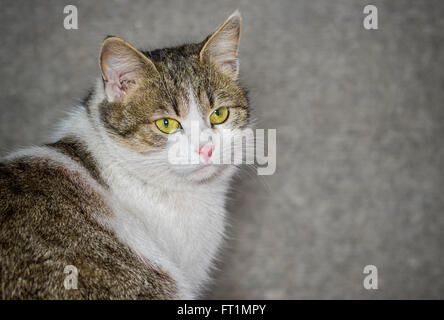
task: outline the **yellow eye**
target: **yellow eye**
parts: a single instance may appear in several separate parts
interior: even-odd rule
[[[210,122],[215,125],[224,123],[227,119],[229,114],[229,111],[227,107],[221,107],[211,113],[210,118]]]
[[[155,123],[159,130],[165,133],[169,134],[174,133],[178,129],[180,125],[179,122],[173,119],[169,118],[163,118],[156,121],[155,122]]]

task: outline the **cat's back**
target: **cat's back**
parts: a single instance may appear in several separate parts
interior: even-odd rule
[[[163,299],[178,297],[174,281],[164,272],[137,257],[128,247],[119,242],[115,235],[98,222],[97,218],[113,214],[106,204],[101,195],[90,183],[83,170],[76,170],[50,158],[24,156],[0,162],[0,298],[5,299],[99,299],[122,298]],[[68,276],[64,271],[67,266],[74,266],[78,272],[78,280],[77,289],[66,290],[64,280]],[[75,159],[78,164],[83,162]]]

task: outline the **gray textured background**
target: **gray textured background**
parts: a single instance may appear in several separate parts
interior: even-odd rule
[[[242,0],[238,1],[2,1],[0,11],[0,89],[1,97],[0,146],[2,154],[19,146],[42,143],[58,118],[81,98],[99,74],[97,56],[100,42],[108,34],[119,35],[138,46],[150,48],[201,40],[238,7],[243,12],[244,24],[240,53],[242,80],[250,88],[259,128],[277,128],[278,168],[274,176],[260,177],[245,174],[236,183],[230,208],[231,233],[215,275],[217,281],[208,289],[207,298],[444,298],[444,196],[444,125],[444,51],[444,0],[404,1],[305,0],[295,1]],[[376,4],[379,10],[379,31],[367,31],[362,27],[363,5]],[[63,6],[74,3],[79,8],[79,30],[67,31],[63,28]],[[368,264],[377,265],[379,272],[379,290],[369,292],[363,288],[363,267]]]

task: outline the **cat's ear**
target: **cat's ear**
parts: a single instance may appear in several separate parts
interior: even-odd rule
[[[242,19],[240,12],[237,9],[208,39],[204,44],[200,54],[201,61],[208,58],[216,64],[222,72],[226,72],[237,78],[239,70],[238,53]]]
[[[127,94],[129,89],[133,86],[151,71],[157,71],[153,63],[142,53],[121,38],[113,36],[109,36],[102,43],[99,60],[105,87],[106,96],[109,101],[122,101]]]

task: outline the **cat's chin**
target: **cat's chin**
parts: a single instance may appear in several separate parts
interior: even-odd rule
[[[205,183],[214,179],[221,175],[221,173],[229,166],[225,165],[219,165],[210,164],[206,165],[200,165],[195,168],[191,171],[185,174],[186,179],[195,182]]]

